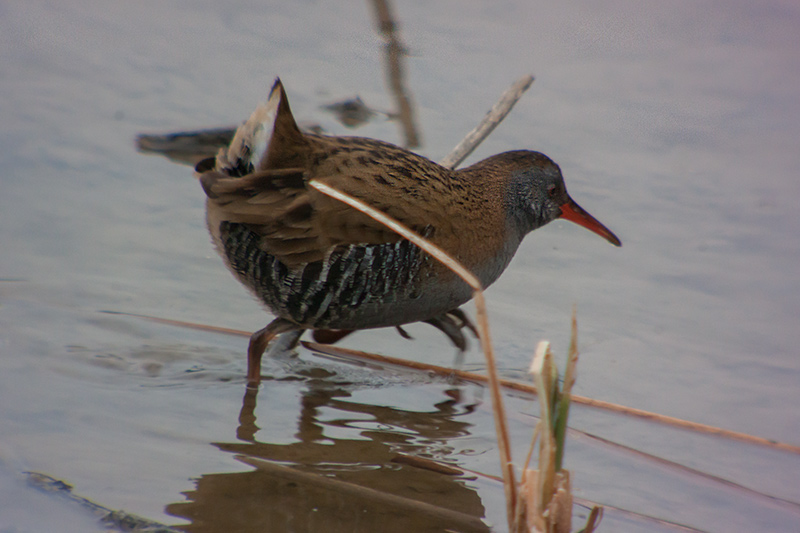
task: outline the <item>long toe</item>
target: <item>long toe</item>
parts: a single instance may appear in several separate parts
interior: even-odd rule
[[[463,331],[466,327],[476,338],[480,338],[478,332],[475,326],[469,317],[459,307],[425,321],[428,324],[432,325],[447,335],[453,344],[462,352],[467,349],[468,343]]]

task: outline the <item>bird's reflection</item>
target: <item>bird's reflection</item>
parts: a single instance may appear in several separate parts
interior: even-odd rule
[[[257,390],[247,389],[239,416],[235,442],[214,443],[220,450],[237,454],[243,462],[258,467],[255,471],[207,474],[197,480],[195,490],[185,493],[188,501],[167,506],[167,513],[192,521],[184,528],[189,531],[375,531],[489,531],[481,519],[484,515],[483,503],[463,475],[447,474],[397,461],[397,457],[418,456],[447,461],[453,439],[469,435],[470,424],[459,419],[473,408],[459,402],[451,391],[429,411],[418,412],[352,401],[352,388],[328,371],[315,369],[315,377],[307,379],[301,394],[294,439],[286,444],[286,413],[260,409],[261,420],[257,420]],[[264,387],[281,386],[279,381],[266,382]]]

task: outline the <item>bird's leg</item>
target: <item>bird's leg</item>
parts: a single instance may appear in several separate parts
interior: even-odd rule
[[[356,330],[335,330],[319,329],[313,331],[312,335],[315,342],[326,344],[333,344],[337,342],[355,331]],[[400,326],[395,326],[396,329],[403,338],[413,340],[413,338]]]
[[[465,351],[467,347],[467,341],[462,331],[465,327],[471,331],[477,338],[478,336],[477,330],[471,321],[461,309],[456,308],[447,312],[424,321],[442,331],[461,352]]]
[[[467,342],[459,326],[458,326],[453,318],[446,314],[440,315],[424,321],[424,322],[433,326],[442,331],[461,352],[465,351],[467,346]]]
[[[480,338],[475,326],[466,314],[459,307],[451,310],[424,321],[442,331],[461,352],[465,351],[467,347],[467,341],[462,331],[465,328],[471,331],[476,338]],[[319,329],[313,331],[313,339],[317,342],[325,344],[332,344],[350,334],[356,330],[339,330]],[[411,335],[400,325],[394,327],[402,337],[406,339],[413,339]]]
[[[248,348],[248,365],[247,376],[248,386],[253,387],[257,387],[260,382],[261,360],[264,352],[273,338],[282,333],[302,329],[297,325],[287,320],[280,318],[276,318],[264,328],[252,334]]]

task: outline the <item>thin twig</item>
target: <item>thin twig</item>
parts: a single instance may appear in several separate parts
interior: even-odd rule
[[[724,438],[784,451],[800,456],[800,446],[699,423],[599,400],[572,394],[571,402],[612,412],[648,420],[653,422],[699,433],[714,435]],[[481,374],[413,361],[370,353],[331,345],[326,345],[310,342],[302,342],[304,346],[315,351],[344,358],[355,358],[432,373],[445,377],[452,376],[475,383],[488,383],[488,377]],[[499,382],[503,388],[527,394],[537,395],[536,387],[527,383],[503,379]]]
[[[517,514],[518,496],[518,491],[511,452],[510,442],[499,376],[495,361],[493,346],[491,342],[488,318],[483,291],[478,289],[474,294],[476,309],[477,324],[487,364],[488,377],[494,413],[494,419],[499,448],[499,452],[501,463],[501,469],[503,473],[509,527],[513,528]]]
[[[653,463],[671,473],[676,471],[699,478],[704,482],[721,485],[726,488],[743,493],[747,496],[762,499],[771,504],[778,504],[794,513],[800,517],[800,502],[794,501],[757,490],[732,480],[662,457],[625,445],[585,431],[570,429],[569,431],[573,438],[580,438],[622,453],[632,455]]]
[[[576,395],[571,395],[572,402],[607,411],[635,417],[657,423],[699,433],[714,435],[724,438],[784,451],[800,456],[800,446],[682,419],[609,402]],[[487,383],[488,379],[486,375],[424,363],[329,345],[304,341],[302,344],[307,348],[320,353],[339,357],[366,360],[432,373],[445,377],[452,376],[475,383]],[[163,324],[235,336],[250,337],[252,332],[147,315],[107,310],[102,313],[112,314],[140,318]],[[536,387],[526,383],[504,379],[499,382],[503,388],[532,395],[537,395]]]
[[[453,169],[457,167],[495,128],[508,114],[522,95],[534,81],[534,76],[528,75],[516,81],[503,95],[486,115],[476,128],[471,131],[453,150],[453,151],[439,163],[443,166]]]
[[[373,0],[379,30],[385,39],[386,69],[388,83],[397,105],[397,112],[404,135],[406,148],[417,148],[420,144],[420,138],[414,121],[413,106],[404,82],[404,72],[401,59],[406,53],[406,49],[400,40],[398,26],[391,12],[390,6],[387,0]]]

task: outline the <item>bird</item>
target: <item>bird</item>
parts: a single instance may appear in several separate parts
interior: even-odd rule
[[[558,218],[573,221],[621,247],[619,238],[569,197],[559,166],[543,153],[527,150],[514,150],[492,156],[463,169],[452,170],[394,144],[362,137],[330,136],[302,132],[294,119],[283,83],[277,78],[265,103],[259,104],[248,120],[238,128],[230,145],[197,164],[195,172],[206,195],[206,221],[214,246],[234,276],[254,294],[275,317],[266,327],[252,334],[248,348],[247,384],[259,386],[262,355],[275,337],[292,331],[298,340],[304,330],[313,330],[316,340],[334,341],[354,330],[394,326],[406,337],[403,325],[422,321],[441,329],[462,352],[466,348],[463,329],[476,330],[459,306],[472,299],[472,289],[459,277],[415,245],[373,219],[309,186],[314,179],[352,196],[389,215],[443,249],[473,273],[485,288],[499,278],[527,234]]]

